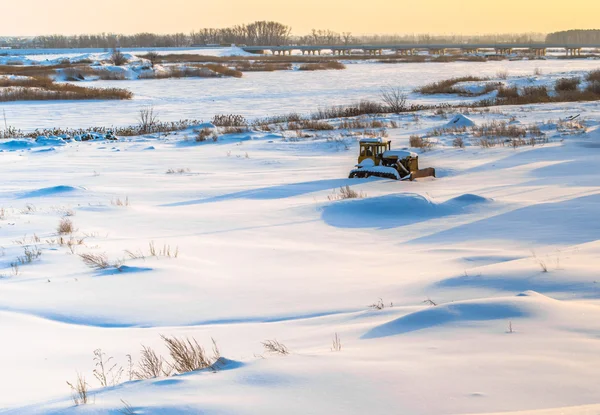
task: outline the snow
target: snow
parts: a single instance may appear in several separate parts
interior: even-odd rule
[[[388,150],[383,153],[383,157],[385,158],[396,157],[399,159],[404,159],[409,157],[413,157],[414,158],[418,156],[416,153],[410,151],[404,150]]]
[[[192,132],[81,141],[50,137],[0,140],[0,320],[1,414],[119,414],[126,400],[139,414],[341,414],[392,413],[430,415],[446,414],[591,415],[600,411],[598,365],[600,224],[597,218],[600,207],[600,103],[590,102],[495,108],[463,115],[476,124],[514,119],[522,125],[539,124],[549,142],[533,146],[481,148],[468,131],[461,136],[471,145],[453,148],[454,132],[444,132],[430,151],[417,150],[421,165],[435,167],[438,178],[409,181],[346,178],[356,162],[363,131],[325,131],[291,139],[283,132],[223,134],[217,142],[195,143]],[[259,79],[267,89],[257,99],[249,85],[193,81],[130,81],[144,92],[136,104],[165,101],[160,117],[191,115],[192,98],[206,93],[217,101],[207,111],[264,115],[276,106],[307,108],[328,100],[338,103],[365,94],[375,95],[387,73],[404,80],[407,66],[358,64],[347,70],[348,90],[327,91],[332,74],[316,74],[314,88],[290,88],[298,73],[292,71]],[[211,337],[217,341],[223,358],[219,369],[131,382],[125,373],[119,385],[102,389],[93,375],[93,350],[100,348],[126,371],[128,353],[137,362],[143,344],[169,358],[159,335],[192,336],[210,350]],[[124,103],[89,103],[3,103],[9,124],[33,130],[51,121],[65,127],[135,122]],[[399,125],[387,129],[394,153],[407,151],[410,135],[424,135],[449,121],[433,111],[422,111],[417,118],[410,114],[380,116],[376,119]],[[78,372],[85,376],[93,396],[89,405],[74,407],[66,381],[74,381]],[[85,266],[78,253],[105,254],[122,267],[98,270]],[[72,220],[79,245],[60,244],[57,226],[63,217]],[[275,338],[291,350],[288,356],[268,354],[260,343]],[[27,248],[40,248],[40,257],[21,264],[16,275],[13,265]],[[341,200],[330,196],[346,185],[362,194],[361,198]],[[553,61],[557,72],[575,73],[583,63]],[[586,131],[569,128],[559,121],[578,113]],[[177,256],[150,256],[150,245],[178,252]],[[429,64],[421,65],[422,81],[439,76]],[[342,351],[331,351],[334,334],[341,338]],[[514,69],[530,70],[524,63],[503,63]],[[549,68],[536,82],[548,82]],[[495,63],[477,68],[498,69]]]
[[[475,122],[466,116],[462,114],[458,114],[452,118],[450,122],[448,122],[446,126],[450,128],[467,127],[471,127],[475,125]]]
[[[359,141],[362,143],[373,143],[377,144],[379,143],[383,143],[386,141],[381,137],[378,137],[374,138],[363,138]]]

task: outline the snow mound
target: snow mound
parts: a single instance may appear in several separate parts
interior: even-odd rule
[[[63,185],[59,185],[57,186],[49,187],[31,191],[27,192],[20,197],[22,199],[26,198],[43,197],[49,197],[64,194],[68,194],[80,191],[85,189],[80,187],[76,187]]]
[[[453,127],[471,127],[475,125],[475,122],[471,119],[461,114],[457,114],[457,115],[453,117],[451,121],[446,124],[446,127],[452,128]]]
[[[490,200],[474,194],[465,194],[441,203],[436,203],[421,195],[410,193],[402,193],[370,198],[345,200],[326,205],[322,212],[322,219],[331,226],[346,228],[390,228],[409,225],[431,219],[453,215],[468,213],[470,208],[481,204],[490,202]]]
[[[373,328],[363,335],[361,339],[370,339],[393,336],[420,330],[430,329],[434,327],[469,322],[529,317],[539,313],[544,307],[545,302],[554,300],[534,292],[528,292],[521,296],[464,301],[440,305],[435,307],[431,307],[411,313]]]
[[[0,148],[9,151],[11,151],[27,149],[34,146],[34,142],[33,142],[29,140],[11,140],[4,142],[0,142]]]

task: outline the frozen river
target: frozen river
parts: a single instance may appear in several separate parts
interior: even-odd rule
[[[507,71],[510,76],[532,76],[537,67],[544,74],[600,69],[600,60],[541,60],[537,61],[519,61],[390,64],[372,63],[348,63],[345,71],[290,71],[245,73],[243,78],[192,78],[159,80],[105,81],[89,82],[87,86],[128,88],[136,94],[132,101],[88,101],[20,102],[0,104],[0,109],[4,110],[8,125],[25,130],[50,127],[64,127],[117,126],[134,124],[141,107],[154,106],[163,122],[188,118],[210,120],[214,114],[231,113],[242,114],[249,119],[292,112],[307,113],[320,107],[350,103],[362,99],[377,100],[380,88],[387,85],[399,86],[409,92],[418,86],[434,81],[465,75],[494,76],[501,71]],[[411,100],[422,102],[447,101],[456,97],[432,97],[426,99],[412,95]]]

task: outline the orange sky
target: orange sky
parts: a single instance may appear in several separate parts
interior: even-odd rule
[[[159,33],[187,32],[204,27],[222,27],[259,20],[275,20],[292,26],[294,34],[305,34],[313,28],[326,28],[340,32],[349,31],[356,34],[373,33],[452,33],[463,34],[525,32],[547,32],[572,28],[600,28],[600,0],[506,0],[502,1],[476,0],[279,0],[227,0],[223,1],[189,0],[105,0],[89,2],[82,0],[28,0],[24,2],[10,1],[0,7],[0,35],[36,35],[54,33],[69,34],[111,32],[118,33],[152,32]]]

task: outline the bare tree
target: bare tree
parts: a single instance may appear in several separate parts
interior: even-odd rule
[[[389,112],[398,113],[405,112],[407,108],[407,95],[398,87],[388,86],[380,89],[380,97],[385,104]]]
[[[111,60],[115,66],[121,66],[127,63],[129,61],[128,60],[125,56],[119,49],[115,48],[112,51],[111,56]]]
[[[158,122],[158,114],[151,105],[140,109],[138,117],[138,121],[141,133],[146,134],[151,133]]]
[[[353,37],[351,33],[352,32],[344,32],[342,34],[342,38],[345,46],[349,45],[353,40]]]
[[[159,54],[155,51],[150,51],[143,57],[149,60],[152,67],[158,62],[159,58]]]

